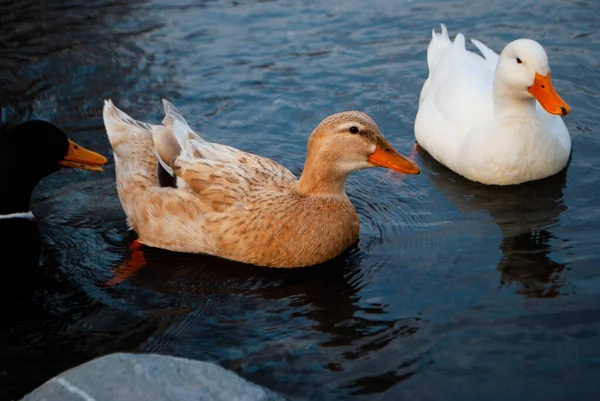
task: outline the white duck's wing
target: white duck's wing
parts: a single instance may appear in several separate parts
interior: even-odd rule
[[[415,133],[418,143],[439,160],[446,164],[460,146],[464,139],[475,126],[493,117],[493,74],[491,53],[487,52],[486,59],[466,49],[464,35],[459,33],[449,45],[439,45],[449,41],[446,30],[442,29],[442,33],[432,38],[433,45],[428,50],[428,65],[432,66],[428,79],[422,90],[420,103],[415,124]]]
[[[164,99],[166,116],[163,121],[164,127],[154,132],[156,154],[161,164],[166,165],[176,180],[176,187],[192,192],[207,206],[214,211],[223,212],[233,205],[242,206],[256,191],[282,191],[288,189],[297,182],[296,177],[287,169],[270,159],[249,153],[227,146],[206,141],[192,130],[174,106]]]
[[[466,49],[464,35],[458,33],[451,44],[439,56],[434,68],[430,73],[430,84],[428,92],[428,96],[436,105],[439,111],[447,121],[454,123],[459,132],[465,132],[484,118],[491,118],[493,99],[493,72],[489,67],[488,62],[480,56]]]
[[[423,86],[421,93],[421,100],[427,95],[431,77],[439,60],[444,58],[447,49],[453,47],[453,43],[449,37],[448,31],[445,25],[441,23],[441,33],[437,33],[434,28],[432,31],[432,37],[427,49],[427,60],[429,75]],[[466,50],[464,43],[464,35],[459,33],[455,39],[456,44],[458,48],[459,58],[462,56],[469,58],[476,64],[480,64],[480,66],[486,65],[493,75],[499,58],[498,54],[476,39],[470,40],[480,51],[484,58],[470,51]],[[485,63],[481,65],[481,61],[485,61]]]
[[[471,41],[479,50],[483,56],[485,60],[485,64],[491,73],[494,74],[497,65],[499,60],[499,54],[494,51],[488,47],[480,41],[476,39],[471,39]]]

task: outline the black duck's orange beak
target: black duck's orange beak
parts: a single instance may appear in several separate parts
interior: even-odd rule
[[[104,171],[100,166],[106,163],[107,159],[103,156],[97,153],[84,148],[78,145],[69,139],[69,148],[66,156],[58,163],[64,167],[75,168],[93,171]]]

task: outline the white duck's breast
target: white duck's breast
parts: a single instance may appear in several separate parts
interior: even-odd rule
[[[504,120],[494,119],[490,123],[477,126],[462,145],[455,167],[455,171],[469,179],[486,184],[504,185],[515,184],[543,178],[555,174],[564,168],[569,158],[571,147],[569,135],[565,128],[564,135],[557,135],[547,130],[542,121],[536,118],[525,121]]]

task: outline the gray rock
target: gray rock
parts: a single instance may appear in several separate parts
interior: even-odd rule
[[[214,401],[240,401],[244,400],[283,401],[282,397],[269,390],[247,381],[234,373],[214,364],[174,357],[148,354],[134,354],[116,353],[90,361],[60,374],[25,396],[21,401]]]

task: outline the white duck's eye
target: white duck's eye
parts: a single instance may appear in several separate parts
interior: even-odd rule
[[[358,127],[354,126],[352,126],[349,128],[349,132],[353,134],[355,134],[359,132],[359,131]]]
[[[521,59],[517,57],[516,60],[518,64],[522,64],[522,60]]]

